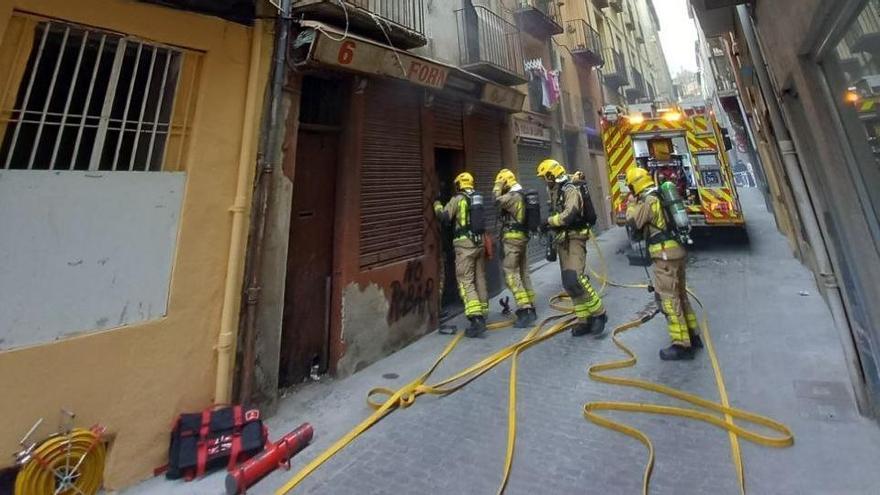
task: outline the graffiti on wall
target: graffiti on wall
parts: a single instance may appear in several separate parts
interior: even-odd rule
[[[433,318],[433,308],[435,285],[433,278],[425,277],[423,271],[423,263],[419,260],[414,260],[407,263],[403,279],[395,281],[391,284],[391,294],[387,320],[390,325],[410,314],[416,313],[421,317],[427,314]]]

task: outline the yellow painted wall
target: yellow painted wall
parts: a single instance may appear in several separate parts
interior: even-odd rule
[[[46,425],[56,425],[60,407],[76,411],[78,425],[105,424],[115,436],[108,461],[105,485],[115,489],[150,476],[153,468],[166,462],[169,427],[178,412],[198,410],[212,403],[216,363],[214,347],[218,333],[229,244],[232,206],[236,184],[249,62],[251,29],[215,18],[126,0],[0,0],[0,40],[14,10],[89,25],[204,52],[188,157],[185,168],[188,173],[167,316],[158,321],[66,339],[59,342],[0,353],[0,417],[4,418],[0,432],[0,459],[10,460],[18,439],[39,417],[46,417]],[[262,103],[271,49],[271,32],[265,34],[258,101]],[[40,430],[45,434],[53,427],[47,426]]]

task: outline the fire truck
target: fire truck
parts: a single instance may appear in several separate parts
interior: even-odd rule
[[[744,228],[745,221],[726,151],[731,149],[730,139],[716,121],[713,111],[701,100],[660,106],[654,103],[631,105],[627,108],[612,105],[603,107],[601,128],[610,184],[612,221],[618,225],[625,225],[626,199],[630,191],[625,180],[627,169],[637,165],[650,171],[658,184],[672,180],[685,202],[691,225],[695,227],[725,227]]]

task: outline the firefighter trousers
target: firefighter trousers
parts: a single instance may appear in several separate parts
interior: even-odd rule
[[[567,294],[571,297],[575,314],[580,321],[584,322],[591,316],[596,316],[606,313],[601,299],[590,283],[585,273],[586,265],[586,249],[587,237],[580,235],[562,235],[557,244],[557,248],[561,272],[562,284]]]
[[[679,259],[665,260],[658,258],[654,258],[654,285],[660,300],[661,310],[666,316],[669,334],[673,344],[690,347],[690,336],[698,333],[698,322],[696,313],[692,309],[688,298],[686,282],[686,256]]]
[[[503,243],[504,255],[502,265],[507,286],[512,293],[519,308],[533,308],[535,301],[535,293],[532,286],[529,271],[529,266],[527,257],[528,239],[510,238],[504,238]]]
[[[485,251],[483,246],[468,240],[464,242],[455,242],[455,251],[456,275],[460,296],[465,308],[465,313],[468,317],[488,315],[488,293],[486,283]]]

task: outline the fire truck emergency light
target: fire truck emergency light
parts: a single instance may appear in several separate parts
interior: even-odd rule
[[[859,93],[853,88],[848,88],[844,94],[844,101],[849,104],[853,104],[854,105],[858,103],[860,99]]]

